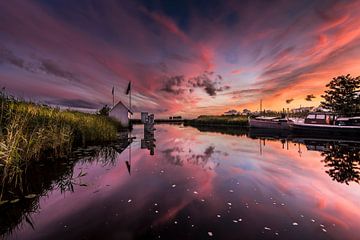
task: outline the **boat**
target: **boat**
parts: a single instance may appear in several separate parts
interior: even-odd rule
[[[307,116],[303,121],[295,121],[291,124],[290,128],[297,134],[316,134],[337,135],[341,136],[342,135],[349,135],[356,136],[360,138],[360,117],[347,117],[349,118],[340,117],[333,113],[323,112],[310,112]]]
[[[249,126],[252,128],[275,129],[284,130],[289,130],[292,122],[293,121],[289,119],[284,117],[266,117],[260,116],[262,117],[249,118]]]

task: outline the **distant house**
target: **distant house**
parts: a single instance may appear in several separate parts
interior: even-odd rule
[[[129,125],[129,121],[130,117],[133,113],[129,108],[120,101],[110,110],[109,115],[109,116],[115,119],[121,123],[123,125],[121,126],[128,127]]]
[[[226,112],[225,111],[224,115],[229,116],[233,115],[237,115],[238,113],[238,111],[236,110],[230,110]]]
[[[294,113],[311,112],[309,111],[311,111],[315,108],[313,107],[301,107],[299,108],[291,109],[291,112]]]
[[[319,112],[330,112],[331,110],[330,109],[326,109],[320,106],[319,107],[313,108],[312,111]]]

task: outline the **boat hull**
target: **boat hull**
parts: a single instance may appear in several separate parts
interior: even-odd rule
[[[249,119],[249,125],[251,128],[255,128],[272,129],[276,129],[289,130],[290,128],[288,123],[287,122],[275,121],[270,121],[255,119]]]
[[[344,126],[328,125],[312,124],[298,123],[294,123],[291,125],[291,129],[295,134],[302,135],[310,135],[308,134],[323,135],[341,136],[345,135],[350,136],[348,135],[355,136],[359,138],[360,138],[360,126]]]

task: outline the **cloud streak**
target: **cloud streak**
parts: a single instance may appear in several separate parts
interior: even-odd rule
[[[321,99],[304,100],[309,93],[319,96],[324,89],[325,83],[335,76],[345,74],[359,75],[360,53],[360,18],[357,13],[360,8],[360,3],[356,1],[318,1],[305,4],[300,2],[254,2],[248,3],[229,1],[214,3],[210,2],[205,6],[190,1],[179,4],[177,12],[162,2],[155,3],[139,1],[111,1],[101,2],[84,1],[78,2],[66,1],[59,3],[22,1],[0,2],[0,84],[15,94],[48,102],[52,100],[66,104],[77,98],[92,104],[84,104],[89,107],[111,102],[111,88],[115,86],[117,99],[126,102],[126,96],[121,94],[129,81],[133,83],[133,104],[139,109],[156,112],[163,116],[178,114],[191,117],[203,114],[205,108],[207,113],[222,113],[228,109],[255,108],[259,99],[264,99],[267,108],[281,109],[287,99],[294,99],[287,107],[310,104],[315,106]],[[176,102],[171,96],[177,96]]]

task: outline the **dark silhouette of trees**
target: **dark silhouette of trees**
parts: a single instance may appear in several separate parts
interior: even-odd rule
[[[325,167],[330,168],[326,172],[332,179],[337,181],[341,183],[346,183],[347,185],[351,182],[359,183],[360,179],[360,147],[355,145],[342,144],[338,143],[333,143],[328,146],[328,149],[324,151],[321,155],[326,158],[321,161],[325,163]]]
[[[344,75],[333,78],[326,86],[328,88],[322,96],[325,100],[321,103],[321,107],[328,109],[343,116],[353,116],[358,114],[360,109],[360,99],[359,95],[360,81],[360,77],[351,77],[349,73],[348,75],[344,76]]]
[[[106,105],[99,110],[99,115],[105,116],[109,116],[109,113],[111,109],[108,105]]]

